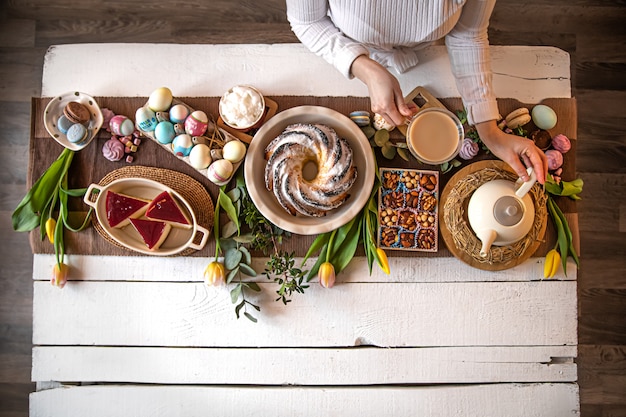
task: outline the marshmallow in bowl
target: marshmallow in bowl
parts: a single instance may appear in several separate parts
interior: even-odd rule
[[[235,86],[225,93],[220,100],[219,108],[220,114],[225,123],[237,129],[243,129],[251,127],[259,121],[263,114],[265,106],[263,96],[254,88],[247,86]]]

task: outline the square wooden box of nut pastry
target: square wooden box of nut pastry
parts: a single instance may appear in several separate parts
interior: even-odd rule
[[[378,205],[380,222],[378,236],[378,245],[383,249],[434,252],[438,251],[438,211],[439,189],[439,173],[435,171],[404,169],[380,168],[382,185],[379,191],[379,200]]]

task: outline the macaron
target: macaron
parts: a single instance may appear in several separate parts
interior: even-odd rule
[[[61,115],[58,120],[57,123],[57,127],[60,132],[66,135],[69,129],[74,123],[69,120],[65,115]]]
[[[69,128],[66,134],[67,140],[72,143],[79,143],[87,138],[88,132],[85,126],[79,123],[75,123]]]
[[[87,107],[82,104],[78,102],[69,102],[65,107],[63,113],[72,123],[78,123],[82,124],[87,123],[90,119],[90,113]]]

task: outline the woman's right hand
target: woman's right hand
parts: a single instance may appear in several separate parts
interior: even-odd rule
[[[369,92],[372,112],[379,114],[389,122],[397,126],[406,123],[406,119],[414,114],[418,107],[412,102],[406,103],[398,81],[387,69],[366,55],[361,55],[354,60],[351,69],[352,74],[366,84]]]

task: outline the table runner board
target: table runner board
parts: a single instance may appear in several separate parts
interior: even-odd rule
[[[43,123],[43,111],[51,98],[32,98],[31,135],[28,178],[29,188],[64,149],[49,136]],[[75,188],[85,187],[92,183],[96,183],[109,172],[129,164],[123,161],[112,162],[105,159],[101,152],[102,146],[111,136],[103,129],[91,144],[76,154],[70,171],[69,180],[70,187]],[[133,164],[177,170],[192,177],[205,186],[214,201],[219,188],[197,171],[171,153],[167,152],[151,139],[144,138],[135,157]],[[559,123],[552,131],[565,134],[572,140],[572,150],[565,155],[564,172],[562,176],[565,180],[575,179],[575,164],[577,120],[575,99],[555,98],[542,101],[557,111]],[[132,256],[137,254],[112,245],[91,228],[79,233],[65,233],[67,254]],[[347,115],[352,111],[369,108],[369,98],[353,97],[273,96],[278,105],[278,111],[301,105],[316,105],[331,108]],[[95,97],[101,108],[108,108],[116,114],[124,114],[134,119],[135,110],[144,105],[147,99],[143,97]],[[217,115],[218,97],[180,97],[180,99],[195,109],[202,110],[213,116]],[[295,251],[297,256],[303,256],[315,237],[294,235],[282,244],[287,251]],[[415,161],[407,162],[398,157],[391,161],[384,158],[377,152],[377,160],[380,167],[430,169],[434,167],[420,164]],[[438,253],[390,251],[389,256],[407,257],[412,256],[432,257],[453,256],[445,246],[441,244]],[[572,231],[578,236],[576,209],[575,203],[565,199],[559,199],[559,204],[571,220]],[[52,246],[40,240],[40,235],[37,229],[30,235],[31,247],[34,253],[53,253]],[[554,244],[556,233],[549,223],[545,240],[535,254],[539,256],[545,254]],[[531,107],[513,99],[499,99],[499,106],[503,115],[521,106]],[[440,99],[445,106],[452,110],[462,109],[462,102],[458,97]],[[215,249],[214,242],[211,237],[205,248],[188,256],[212,256]],[[80,200],[72,199],[70,208],[78,216],[86,212],[87,207]],[[455,171],[441,175],[440,191]],[[398,132],[392,132],[392,137],[398,138]],[[482,155],[482,159],[490,157]]]

